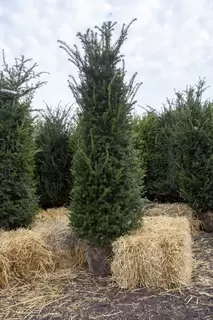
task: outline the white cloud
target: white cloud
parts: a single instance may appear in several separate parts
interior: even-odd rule
[[[212,85],[207,94],[209,96],[213,96],[213,60],[212,56],[213,48],[213,2],[206,0],[134,0],[130,1],[124,0],[71,0],[12,0],[8,1],[2,0],[0,4],[0,49],[4,48],[9,61],[14,57],[18,57],[22,54],[37,61],[41,70],[50,72],[50,76],[46,76],[49,84],[40,90],[35,99],[34,103],[37,109],[43,107],[43,100],[54,107],[61,100],[65,104],[74,102],[67,85],[68,74],[76,75],[76,70],[68,61],[65,53],[58,47],[57,39],[65,40],[71,46],[78,42],[75,34],[79,31],[83,32],[89,27],[99,25],[105,20],[118,21],[117,33],[123,23],[137,17],[137,21],[133,25],[129,33],[129,37],[123,49],[126,59],[126,65],[129,76],[136,71],[138,72],[138,80],[144,83],[137,95],[138,104],[145,106],[147,104],[159,109],[167,96],[173,97],[174,89],[184,89],[186,84],[195,84],[200,76],[206,76],[208,84]],[[138,113],[142,109],[138,108]]]

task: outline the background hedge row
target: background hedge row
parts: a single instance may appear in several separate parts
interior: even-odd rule
[[[206,91],[205,80],[200,80],[197,85],[187,87],[184,91],[176,92],[173,100],[168,100],[162,107],[160,111],[151,110],[146,112],[143,116],[135,116],[132,120],[132,126],[133,140],[140,169],[139,173],[141,189],[141,197],[147,197],[150,201],[169,202],[185,202],[189,204],[198,211],[205,211],[213,209],[213,105],[212,101],[203,99],[203,93]],[[69,203],[68,192],[61,191],[71,189],[73,182],[67,183],[67,181],[72,181],[70,171],[73,148],[66,148],[68,136],[70,140],[74,135],[75,129],[73,123],[69,129],[69,134],[65,133],[66,139],[61,138],[64,145],[62,148],[61,142],[57,145],[55,136],[56,132],[60,135],[56,129],[52,115],[49,119],[45,118],[47,131],[43,143],[43,148],[47,148],[46,155],[43,159],[43,165],[37,168],[37,175],[42,177],[43,181],[43,186],[39,185],[38,193],[42,199],[41,204],[47,202],[48,206],[55,206]],[[50,140],[54,141],[56,149],[50,151]],[[37,139],[37,149],[42,147],[41,140]],[[40,138],[45,127],[39,127]],[[59,111],[54,116],[60,118]],[[38,153],[36,158],[41,157],[42,153]],[[55,175],[56,184],[52,183]],[[51,194],[55,184],[55,191]],[[69,159],[68,163],[63,159]],[[50,119],[53,121],[49,126]],[[67,165],[66,170],[62,169]]]
[[[135,146],[139,152],[141,164],[144,166],[145,176],[145,193],[148,199],[163,202],[171,202],[182,201],[189,204],[198,211],[205,211],[213,209],[213,105],[212,101],[203,99],[203,94],[206,89],[205,84],[205,80],[200,80],[197,86],[187,87],[183,92],[176,92],[174,100],[168,100],[160,112],[154,111],[148,112],[142,117],[135,118],[133,122],[133,126],[135,133]]]

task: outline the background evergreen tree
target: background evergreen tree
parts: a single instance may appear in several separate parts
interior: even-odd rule
[[[32,220],[36,212],[37,203],[35,195],[35,189],[33,177],[34,163],[34,145],[32,137],[33,129],[33,120],[30,112],[31,102],[35,91],[45,83],[39,81],[32,84],[41,74],[34,71],[38,64],[34,64],[28,67],[29,59],[26,60],[23,55],[20,59],[15,59],[15,64],[10,68],[7,64],[3,53],[3,67],[0,73],[0,228],[10,229],[27,226]],[[4,89],[14,90],[17,93],[15,95],[5,92]]]
[[[203,100],[203,93],[206,91],[205,80],[199,80],[198,85],[187,87],[185,91],[179,92],[176,93],[176,100],[169,102],[169,107],[167,112],[172,112],[172,119],[170,127],[170,135],[172,139],[174,147],[174,153],[175,163],[178,180],[178,186],[183,199],[198,211],[205,211],[213,209],[213,196],[212,198],[213,183],[213,105],[212,101],[207,100]]]
[[[131,112],[133,107],[135,94],[141,84],[134,85],[136,73],[127,84],[125,80],[125,67],[120,50],[127,37],[128,30],[131,24],[122,27],[121,33],[117,41],[113,44],[112,37],[115,23],[108,22],[93,30],[87,30],[86,34],[77,33],[84,52],[82,56],[76,45],[73,49],[60,40],[61,47],[69,54],[69,59],[78,69],[80,80],[79,84],[73,77],[69,84],[80,109],[78,129],[78,147],[73,160],[73,170],[74,184],[72,194],[72,204],[70,218],[71,223],[78,235],[96,246],[102,246],[110,244],[114,239],[126,233],[137,225],[138,218],[141,208],[140,192],[137,181],[138,170],[132,140]]]
[[[133,140],[134,147],[138,163],[138,184],[140,187],[141,193],[141,197],[143,197],[144,196],[146,192],[144,186],[144,182],[146,175],[147,166],[146,161],[146,156],[145,158],[144,153],[143,142],[144,142],[141,138],[140,130],[141,128],[140,124],[141,120],[142,119],[138,116],[134,116],[132,120],[132,124]]]
[[[45,209],[55,207],[65,206],[69,205],[70,195],[72,183],[71,169],[72,157],[73,151],[71,141],[73,133],[73,127],[71,115],[71,108],[66,107],[64,108],[59,104],[56,109],[52,109],[47,106],[47,109],[43,113],[37,124],[36,137],[36,147],[37,151],[35,157],[36,163],[37,192],[39,199],[39,203],[41,207]]]
[[[133,125],[135,140],[135,147],[138,151],[140,157],[140,161],[145,172],[145,188],[147,197],[151,200],[156,200],[162,202],[186,202],[197,211],[205,211],[213,209],[212,193],[213,187],[213,105],[212,101],[207,100],[203,100],[203,94],[205,90],[205,80],[200,80],[198,85],[187,87],[186,90],[175,93],[175,99],[167,101],[161,112],[152,111],[147,113],[144,117],[135,119]]]
[[[134,143],[135,147],[138,152],[140,162],[145,174],[144,182],[145,186],[145,194],[149,200],[153,201],[154,200],[160,202],[171,202],[180,201],[180,196],[177,185],[177,179],[175,170],[174,147],[170,127],[172,122],[171,113],[164,110],[161,113],[154,110],[145,112],[147,113],[141,117],[134,118],[133,124],[134,136],[135,136]]]

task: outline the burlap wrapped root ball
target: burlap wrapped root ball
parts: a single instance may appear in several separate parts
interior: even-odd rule
[[[113,248],[114,258],[111,266],[113,277],[121,289],[130,289],[140,286],[151,288],[161,288],[168,289],[176,287],[182,287],[190,282],[193,264],[190,229],[188,219],[183,217],[179,218],[165,217],[156,217],[152,218],[144,218],[144,228],[137,230],[133,234],[122,237],[113,243]]]
[[[22,279],[31,279],[36,276],[36,277],[45,276],[47,272],[52,272],[55,268],[53,258],[53,254],[47,247],[41,236],[37,233],[31,230],[23,229],[19,229],[15,231],[5,232],[0,233],[0,241],[1,245],[0,252],[0,279],[1,285],[6,285],[9,280]]]

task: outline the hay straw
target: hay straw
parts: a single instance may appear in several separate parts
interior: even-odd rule
[[[192,257],[191,240],[188,218],[155,217],[145,218],[143,229],[136,230],[134,234],[122,237],[113,243],[113,249],[114,257],[111,268],[112,268],[113,277],[121,289],[134,288],[138,286],[144,286],[149,288],[154,287],[167,289],[169,288],[180,287],[189,283],[191,277],[193,261]]]
[[[7,285],[9,282],[10,269],[10,265],[9,261],[5,255],[4,253],[0,252],[0,287]]]
[[[86,262],[85,251],[86,253],[86,245],[83,243],[75,236],[70,227],[66,209],[62,208],[44,211],[40,211],[36,220],[31,230],[23,229],[8,232],[0,231],[0,240],[1,244],[0,251],[0,286],[5,286],[12,280],[16,280],[31,279],[35,277],[46,277],[48,272],[51,273],[56,269],[75,268],[83,267]]]
[[[76,274],[75,274],[69,270],[64,270],[62,274],[60,270],[57,272],[51,273],[47,275],[47,277],[38,279],[37,278],[28,283],[24,283],[16,285],[15,284],[6,287],[0,290],[0,319],[20,319],[20,320],[33,318],[39,319],[44,318],[40,314],[45,307],[50,305],[53,303],[57,304],[63,296],[63,288],[71,283],[76,278]],[[37,316],[33,315],[37,312]]]
[[[192,235],[197,235],[200,231],[202,226],[202,222],[198,219],[196,214],[194,210],[189,206],[187,204],[179,203],[175,203],[173,204],[157,204],[145,211],[145,216],[149,217],[160,216],[181,217],[185,217],[189,220],[191,232]]]
[[[150,292],[143,289],[132,292],[120,292],[115,284],[111,282],[110,278],[96,278],[84,271],[74,270],[70,268],[59,269],[54,272],[49,273],[43,277],[37,277],[31,281],[12,282],[5,288],[0,290],[0,319],[12,320],[61,318],[65,319],[67,315],[73,319],[87,318],[89,313],[91,319],[129,318],[130,307],[133,307],[132,318],[139,317],[146,319],[154,317],[157,309],[157,313],[165,316],[165,311],[170,307],[168,301],[171,301],[171,311],[174,316],[180,313],[180,309],[185,305],[191,310],[195,311],[194,315],[202,312],[206,318],[210,319],[212,314],[210,309],[212,306],[210,295],[212,296],[213,281],[212,260],[213,247],[211,239],[199,239],[194,242],[194,252],[197,262],[193,272],[193,281],[186,291],[173,290],[165,292],[160,290],[159,294],[155,291]],[[48,212],[43,212],[43,221],[51,223],[43,224],[43,235],[50,233],[50,229],[54,230],[52,223],[57,224],[63,235],[57,243],[57,248],[62,242],[64,246],[68,245],[63,229],[70,233],[70,229],[67,223],[66,227],[60,221],[67,219],[66,215],[61,215],[56,213],[51,214],[49,209]],[[152,232],[145,218],[143,229],[137,230],[134,235],[139,237],[142,232],[147,232],[147,238],[154,234],[159,235],[158,242],[160,237],[158,228],[162,229],[162,225],[159,220],[152,220]],[[142,309],[137,309],[143,302],[147,305],[150,313],[145,310],[145,316]],[[2,265],[1,262],[6,257],[0,246],[0,270]],[[47,237],[49,240],[48,250],[51,243],[54,247],[54,233],[51,239]],[[38,228],[42,227],[41,220],[39,216],[36,223]],[[167,230],[171,228],[171,218],[166,225]],[[152,252],[159,253],[153,243]],[[133,260],[132,267],[133,274],[135,271],[135,264]],[[141,240],[142,246],[144,247],[145,238]],[[165,219],[164,224],[162,235],[164,235],[165,227]],[[170,231],[173,238],[175,238],[174,232]],[[182,228],[180,219],[178,228]],[[140,264],[141,259],[139,254],[138,259]],[[3,275],[0,271],[0,280]],[[118,308],[114,310],[115,303]],[[156,308],[152,308],[154,302]],[[134,296],[134,303],[131,302]],[[113,297],[114,302],[110,303]],[[146,227],[150,231],[145,231]],[[153,241],[150,239],[151,246]],[[6,276],[10,273],[7,271]],[[102,307],[97,309],[97,306]]]
[[[152,207],[146,212],[146,216],[154,216],[163,215],[175,217],[180,217],[184,216],[190,218],[195,215],[195,213],[191,207],[186,204],[180,203],[174,203],[172,204],[167,203],[163,204],[157,204]]]
[[[57,262],[57,266],[61,268],[72,267],[72,268],[77,267],[84,267],[86,260],[85,251],[86,253],[86,245],[78,239],[72,231],[70,227],[64,224],[63,222],[59,221],[58,223],[54,223],[44,226],[38,230],[43,237],[46,243],[55,255],[56,260]]]
[[[8,284],[8,281],[12,279],[30,279],[37,276],[41,276],[46,274],[46,273],[55,269],[52,252],[48,249],[40,235],[33,231],[24,229],[19,229],[19,230],[7,232],[2,232],[0,236],[1,247],[0,250],[0,265],[1,263],[0,274],[1,284],[4,285]]]
[[[188,219],[185,217],[180,217],[160,216],[156,216],[154,217],[145,217],[143,221],[142,231],[153,231],[166,230],[170,230],[168,231],[174,230],[174,232],[182,232],[180,231],[186,232],[190,234],[190,225]],[[141,229],[137,230],[141,232]]]
[[[46,218],[44,211],[43,214],[42,220],[38,219],[33,229],[40,234],[49,248],[54,254],[57,268],[65,268],[69,267],[72,268],[76,268],[83,267],[86,262],[86,255],[85,257],[86,249],[86,245],[81,241],[77,237],[71,229],[69,225],[69,221],[66,214],[66,211],[61,211],[60,215],[55,214],[54,209],[46,212]],[[57,217],[52,219],[52,216]],[[52,211],[54,212],[52,215],[51,212]]]
[[[60,208],[56,208],[44,210],[40,210],[38,213],[36,220],[36,224],[40,222],[47,222],[60,221],[62,220],[68,223],[69,219],[68,218],[68,211],[66,208],[62,207]]]

